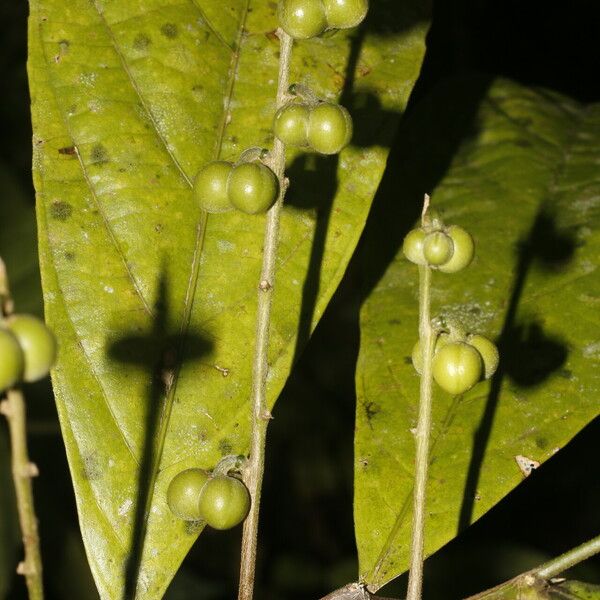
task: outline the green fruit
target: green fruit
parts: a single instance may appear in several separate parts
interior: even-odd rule
[[[474,257],[474,243],[470,234],[462,228],[458,226],[450,226],[446,232],[452,240],[454,247],[454,251],[450,259],[444,264],[439,266],[437,270],[447,273],[455,273],[467,267]]]
[[[440,231],[436,231],[427,234],[423,242],[423,253],[426,260],[430,265],[435,266],[443,265],[449,261],[453,254],[454,250],[452,238]]]
[[[226,476],[216,476],[208,481],[201,491],[199,502],[199,510],[207,524],[218,530],[230,529],[243,521],[246,517],[250,508],[250,495],[244,483],[234,477]]]
[[[211,213],[220,213],[229,211],[233,208],[230,202],[227,189],[227,184],[229,176],[233,166],[230,162],[222,161],[212,161],[203,166],[198,173],[194,181],[193,188],[194,197],[202,210]]]
[[[484,378],[488,379],[492,377],[496,371],[499,363],[499,353],[495,344],[485,336],[476,334],[468,336],[467,343],[474,347],[480,354],[484,365]]]
[[[275,136],[287,145],[296,146],[306,146],[307,142],[307,131],[310,111],[307,105],[295,103],[282,107],[275,116],[273,128]]]
[[[15,385],[21,378],[24,367],[24,357],[23,352],[16,337],[8,330],[4,329],[0,329],[0,393]]]
[[[369,6],[368,0],[323,0],[328,28],[345,29],[355,27],[363,21],[367,13]]]
[[[199,498],[203,487],[208,480],[208,476],[206,472],[197,468],[191,468],[178,473],[171,481],[167,490],[167,503],[172,513],[183,520],[190,521],[197,521],[202,519],[199,507]]]
[[[312,109],[310,113],[307,132],[308,144],[318,153],[327,155],[339,153],[350,141],[352,134],[352,120],[348,111],[342,106],[335,104],[323,102]]]
[[[6,320],[6,325],[17,339],[23,353],[24,363],[23,380],[27,382],[34,382],[46,376],[54,363],[57,349],[54,335],[44,322],[34,316],[22,314],[23,315],[13,315]]]
[[[413,365],[418,374],[422,375],[423,360],[420,341],[418,339],[413,348],[411,357]],[[441,333],[437,337],[434,348],[434,355],[440,348],[444,346],[450,342],[450,338],[449,334],[445,333]]]
[[[427,263],[424,254],[423,245],[426,235],[427,235],[424,230],[419,227],[408,232],[403,241],[403,252],[407,259],[412,262],[419,265],[426,265]]]
[[[265,213],[273,205],[277,198],[278,192],[278,180],[271,169],[259,162],[241,163],[234,167],[230,174],[228,182],[228,189],[230,201],[233,206],[244,213],[251,214]]]
[[[483,370],[482,359],[478,351],[468,344],[461,342],[450,342],[438,350],[435,355],[432,363],[434,380],[444,390],[454,395],[462,394],[470,389],[480,380]]]
[[[293,38],[298,39],[306,39],[318,36],[326,30],[327,24],[325,13],[325,9],[322,0],[280,0],[278,7],[278,17],[281,28]]]

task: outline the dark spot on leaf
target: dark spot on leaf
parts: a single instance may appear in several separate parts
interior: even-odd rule
[[[405,356],[403,360],[404,364],[412,364],[412,357],[410,356]]]
[[[541,437],[535,439],[536,446],[541,449],[546,449],[544,448],[548,447],[548,440],[545,438],[541,438]]]
[[[160,32],[166,37],[170,39],[175,39],[178,35],[178,28],[176,24],[170,23],[166,23],[161,26]]]
[[[64,222],[72,215],[73,210],[72,206],[68,203],[60,201],[55,201],[51,204],[50,211],[51,218]]]
[[[133,43],[133,49],[140,51],[145,51],[151,43],[151,39],[147,35],[143,33],[138,33],[138,35],[134,38]]]
[[[75,156],[76,154],[76,150],[74,146],[67,146],[69,147],[58,148],[58,153],[62,155]]]
[[[481,313],[482,312],[480,307],[476,306],[474,306],[469,309],[469,313],[474,314],[476,315]]]
[[[198,534],[201,530],[203,525],[203,521],[184,521],[184,526],[183,524],[184,531],[186,535],[194,535]]]
[[[156,224],[154,228],[155,232],[160,233],[163,229],[163,225],[161,224]]]
[[[74,252],[68,251],[67,250],[64,254],[66,260],[70,261],[74,261],[76,256]]]
[[[363,403],[363,407],[369,424],[371,424],[371,420],[379,413],[381,409],[380,405],[375,402],[370,401]]]
[[[231,454],[232,450],[232,446],[230,442],[225,438],[221,440],[220,439],[218,446],[220,452],[222,456],[228,455]]]
[[[92,452],[83,458],[83,475],[87,480],[92,481],[99,480],[102,476],[102,472],[98,460],[96,452]]]
[[[387,322],[391,325],[397,325],[401,324],[401,321],[398,319],[391,319]]]
[[[92,164],[104,164],[109,162],[109,158],[108,153],[106,149],[103,145],[98,143],[92,149],[90,157]]]

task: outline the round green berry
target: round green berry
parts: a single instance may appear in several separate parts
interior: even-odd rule
[[[310,110],[307,105],[295,103],[283,107],[276,113],[273,128],[275,136],[287,145],[296,146],[306,146],[307,142],[307,132]]]
[[[446,232],[452,240],[454,249],[452,256],[447,262],[439,266],[438,270],[447,273],[454,273],[460,271],[468,266],[474,257],[474,244],[473,239],[467,231],[458,226],[450,226]]]
[[[273,171],[263,164],[258,162],[241,163],[234,167],[229,176],[228,185],[229,198],[232,205],[239,210],[248,214],[257,214],[266,212],[276,201],[278,193],[278,181]]]
[[[480,354],[483,362],[484,370],[484,378],[488,379],[492,377],[496,371],[499,363],[499,353],[495,344],[485,336],[477,334],[472,334],[467,339],[467,343],[474,347]]]
[[[230,202],[227,189],[227,184],[229,176],[233,166],[230,162],[222,161],[212,161],[203,166],[197,174],[193,186],[193,190],[194,196],[201,209],[210,213],[220,213],[229,211],[233,208]]]
[[[462,394],[470,389],[480,380],[483,369],[482,360],[478,351],[470,345],[463,342],[450,342],[438,350],[434,356],[432,365],[433,377],[437,384],[446,391],[454,395]]]
[[[278,7],[278,17],[281,28],[293,38],[298,39],[306,39],[318,36],[326,30],[327,24],[323,0],[280,0]]]
[[[226,476],[216,476],[208,481],[201,491],[199,502],[199,510],[207,524],[215,529],[222,530],[229,529],[241,523],[246,517],[250,508],[250,495],[244,483],[234,477]]]
[[[423,246],[426,235],[427,235],[424,230],[419,227],[408,232],[403,241],[403,252],[407,259],[412,262],[419,265],[426,265],[427,263],[424,254]]]
[[[28,382],[34,382],[46,376],[55,362],[57,349],[55,338],[51,330],[39,319],[31,315],[20,314],[22,315],[13,315],[6,320],[6,325],[17,339],[23,353],[24,360],[23,381]]]
[[[420,340],[418,340],[413,347],[412,354],[411,356],[413,365],[418,374],[421,375],[423,366],[423,358],[422,356]],[[435,343],[434,350],[434,355],[442,347],[450,342],[450,338],[449,334],[445,333],[440,333],[437,338]]]
[[[368,0],[323,0],[328,28],[345,29],[355,27],[363,21],[367,13],[369,6]]]
[[[318,153],[327,155],[339,153],[350,141],[352,134],[352,120],[348,111],[341,105],[323,102],[312,109],[310,113],[307,132],[308,144]]]
[[[0,393],[14,385],[21,379],[24,367],[24,357],[23,352],[16,337],[7,329],[0,328]]]
[[[436,231],[427,234],[423,242],[423,254],[428,264],[434,266],[439,266],[448,262],[453,255],[454,249],[452,239],[447,235],[440,231]]]
[[[167,490],[167,503],[172,513],[183,520],[190,521],[197,521],[202,519],[199,507],[199,502],[200,492],[209,478],[206,472],[197,468],[191,468],[178,473],[171,481]]]

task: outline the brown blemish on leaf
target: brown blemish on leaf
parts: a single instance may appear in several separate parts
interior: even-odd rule
[[[172,23],[166,23],[161,26],[160,32],[166,37],[170,39],[175,39],[179,34],[177,25]]]
[[[68,203],[61,201],[53,201],[50,207],[50,217],[59,221],[64,222],[70,218],[72,214],[73,210],[72,206]]]

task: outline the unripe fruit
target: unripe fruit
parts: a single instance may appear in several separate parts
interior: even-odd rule
[[[447,273],[455,273],[467,267],[474,257],[474,243],[470,234],[462,228],[454,225],[447,228],[447,233],[453,241],[454,251],[450,259],[444,264],[439,266],[437,270]]]
[[[367,13],[369,5],[368,0],[323,0],[328,28],[345,29],[355,27],[363,21]]]
[[[482,358],[478,351],[468,344],[461,342],[450,342],[443,347],[434,355],[432,366],[434,379],[441,388],[454,395],[462,394],[472,388],[480,379],[483,371]]]
[[[43,321],[31,315],[23,314],[19,315],[13,315],[6,320],[6,326],[16,337],[23,353],[24,361],[23,380],[27,382],[34,382],[46,376],[56,359],[56,342],[53,334]]]
[[[229,199],[227,187],[227,182],[233,166],[230,162],[222,161],[212,161],[203,166],[196,176],[193,186],[193,190],[194,196],[202,210],[211,213],[220,213],[229,211],[233,208]]]
[[[413,365],[418,374],[421,375],[423,366],[423,356],[422,356],[420,340],[418,340],[413,347],[412,354],[411,356]],[[445,333],[440,333],[437,338],[434,347],[434,355],[441,348],[450,342],[450,338],[449,334]]]
[[[246,517],[250,508],[250,495],[244,483],[234,477],[226,476],[216,476],[206,483],[201,492],[199,502],[199,510],[207,524],[216,529],[222,530],[231,528],[242,522]]]
[[[281,28],[293,38],[298,39],[306,39],[318,36],[326,30],[327,24],[324,5],[322,0],[280,0],[278,7],[278,17]]]
[[[206,472],[197,468],[191,468],[178,473],[171,481],[167,490],[167,503],[172,513],[183,520],[190,521],[197,521],[202,519],[199,507],[199,497],[203,487],[208,480],[208,476]]]
[[[258,162],[241,163],[234,167],[230,174],[228,182],[228,191],[231,204],[240,211],[249,214],[265,213],[277,199],[278,191],[278,181],[273,171],[263,164]]]
[[[468,336],[467,343],[474,347],[480,354],[483,362],[484,370],[484,378],[488,379],[492,377],[496,371],[499,363],[499,353],[495,344],[486,337],[478,334]]]
[[[424,230],[419,227],[408,232],[403,241],[403,252],[407,259],[412,262],[419,265],[426,265],[427,263],[424,255],[423,246],[426,235],[427,235]]]
[[[449,261],[453,254],[454,250],[452,239],[447,235],[439,230],[431,233],[427,234],[423,242],[423,253],[426,260],[430,265],[435,266],[443,265]]]
[[[352,120],[348,111],[342,106],[335,104],[324,102],[315,107],[310,111],[307,133],[308,143],[316,152],[327,155],[339,153],[349,142],[352,135]]]
[[[0,328],[0,393],[16,384],[21,378],[24,367],[24,355],[17,339],[9,330]]]
[[[295,103],[282,107],[275,116],[273,128],[275,136],[287,145],[296,146],[307,146],[307,133],[310,111],[307,105]]]

